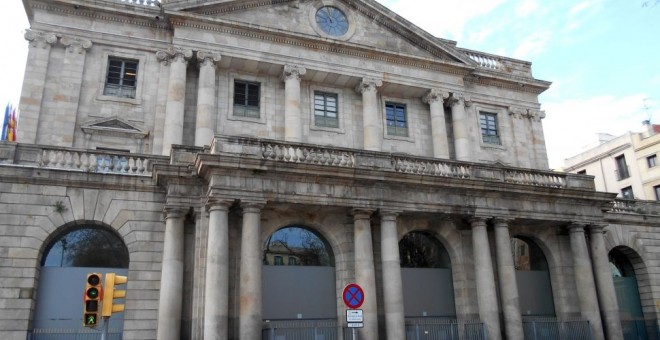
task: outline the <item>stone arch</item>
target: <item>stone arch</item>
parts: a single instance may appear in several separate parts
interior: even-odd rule
[[[548,258],[551,253],[549,248],[542,239],[528,233],[512,233],[511,240],[512,250],[514,254],[514,266],[516,269],[516,279],[518,283],[518,288],[521,313],[524,318],[549,317],[556,317],[557,313],[556,281],[553,280],[553,265]]]

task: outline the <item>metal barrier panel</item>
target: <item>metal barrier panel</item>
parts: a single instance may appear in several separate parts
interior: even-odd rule
[[[647,327],[645,319],[634,319],[632,320],[621,320],[622,328],[623,332],[624,340],[645,340],[649,339],[647,331]]]
[[[336,320],[280,320],[276,321],[270,321],[264,322],[262,333],[262,340],[336,340],[338,328]]]
[[[526,340],[587,340],[592,339],[591,329],[587,320],[571,320],[559,321],[554,318],[528,318],[523,320],[523,326],[524,336]]]
[[[97,340],[101,338],[101,331],[89,328],[84,329],[35,329],[29,332],[28,331],[27,340]],[[122,332],[117,330],[110,330],[106,339],[109,340],[122,340]]]
[[[481,321],[470,321],[442,318],[406,318],[406,340],[413,340],[486,340],[486,335],[484,325]]]

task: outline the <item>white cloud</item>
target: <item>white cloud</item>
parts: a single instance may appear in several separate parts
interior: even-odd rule
[[[387,5],[392,10],[421,28],[436,36],[449,39],[462,40],[468,22],[472,19],[489,13],[508,0],[474,0],[470,1],[454,0],[439,1],[435,0],[414,0],[414,6],[411,6],[411,0],[399,0],[397,1],[380,1]]]
[[[595,6],[600,4],[602,0],[586,0],[588,1],[581,2],[574,6],[569,10],[569,14],[570,16],[574,16],[591,8],[594,8]]]
[[[521,17],[526,17],[538,10],[539,6],[537,1],[535,0],[524,0],[516,7],[515,12],[516,16]]]
[[[603,96],[554,102],[547,102],[542,105],[548,117],[543,122],[550,167],[555,168],[563,166],[565,159],[584,151],[586,147],[595,145],[597,133],[607,133],[618,136],[630,131],[638,132],[642,131],[641,122],[648,118],[643,108],[643,99],[647,96],[644,94],[636,94],[624,97]]]
[[[550,41],[552,35],[551,31],[539,31],[533,33],[525,38],[521,44],[514,50],[513,55],[515,58],[524,59],[529,58],[529,57],[540,53],[544,51],[546,46]]]

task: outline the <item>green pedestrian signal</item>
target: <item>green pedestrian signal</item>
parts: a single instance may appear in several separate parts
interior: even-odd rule
[[[88,327],[94,327],[98,325],[99,305],[101,304],[103,297],[101,281],[102,274],[96,273],[87,274],[85,290],[83,296],[84,309],[83,312],[83,326]]]
[[[91,327],[96,326],[97,324],[97,313],[85,313],[84,318],[85,318],[84,322],[84,326]]]

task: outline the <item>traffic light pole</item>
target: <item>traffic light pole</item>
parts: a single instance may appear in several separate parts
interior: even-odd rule
[[[110,317],[103,317],[103,323],[101,336],[101,340],[106,340],[108,339],[108,335],[109,321]]]

